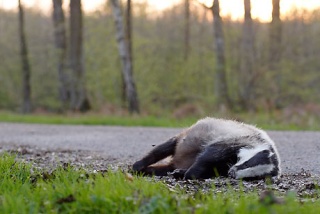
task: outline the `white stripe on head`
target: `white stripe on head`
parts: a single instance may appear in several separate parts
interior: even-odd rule
[[[274,169],[274,165],[270,164],[265,164],[267,165],[260,165],[248,168],[241,170],[236,171],[235,174],[235,178],[238,179],[244,178],[257,177],[268,174]]]

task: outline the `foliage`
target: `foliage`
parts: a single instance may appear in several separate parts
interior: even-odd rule
[[[3,153],[0,157],[0,212],[3,213],[209,213],[213,212],[218,213],[309,213],[318,213],[320,209],[318,201],[315,202],[307,201],[301,204],[292,197],[288,196],[285,200],[284,204],[271,204],[259,202],[257,193],[253,192],[249,193],[239,192],[235,192],[230,189],[223,193],[214,193],[213,191],[208,193],[196,192],[192,196],[179,188],[170,189],[162,182],[146,178],[133,176],[119,171],[109,171],[106,173],[89,174],[82,170],[78,170],[71,168],[59,168],[51,172],[32,171],[29,165],[20,162],[16,162],[12,156]]]
[[[216,100],[214,94],[214,70],[215,60],[213,46],[212,17],[210,12],[195,4],[191,5],[190,28],[190,56],[186,62],[183,58],[183,45],[184,21],[183,6],[177,5],[164,11],[156,16],[150,14],[148,6],[142,3],[134,3],[133,8],[133,42],[134,74],[138,91],[142,112],[151,115],[162,115],[188,104],[196,105],[207,114],[211,114],[217,110]],[[319,92],[320,88],[318,71],[320,67],[319,56],[320,52],[319,31],[320,16],[319,9],[312,11],[303,11],[296,9],[289,14],[282,16],[283,30],[282,56],[278,69],[274,71],[268,70],[269,24],[254,20],[254,29],[256,41],[256,74],[254,85],[255,109],[264,111],[278,107],[284,108],[307,103],[320,104]],[[88,95],[94,109],[98,110],[107,105],[112,105],[119,109],[125,105],[122,100],[122,85],[120,71],[120,62],[116,44],[114,24],[110,8],[107,4],[98,11],[85,14],[84,21],[84,55]],[[26,32],[28,40],[32,73],[32,96],[34,107],[56,112],[62,110],[58,97],[58,86],[57,63],[53,39],[53,24],[50,16],[33,9],[26,9]],[[1,48],[0,57],[2,64],[0,71],[0,108],[4,109],[19,110],[21,102],[20,65],[17,31],[17,13],[1,10],[0,41]],[[227,80],[229,85],[229,92],[237,110],[238,92],[238,80],[241,51],[240,46],[243,22],[224,17],[224,30],[226,37]],[[275,81],[277,77],[281,77],[281,91],[276,93]]]

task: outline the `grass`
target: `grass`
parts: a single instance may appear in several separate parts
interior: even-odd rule
[[[286,197],[284,204],[268,204],[259,202],[257,193],[241,193],[230,190],[220,194],[195,192],[192,196],[188,194],[182,189],[177,188],[169,189],[164,183],[148,178],[134,176],[130,177],[124,173],[119,171],[102,174],[88,174],[83,171],[70,168],[66,169],[60,168],[50,175],[42,172],[33,172],[30,166],[21,162],[16,162],[14,157],[7,154],[0,155],[0,213],[118,213],[227,213],[320,213],[320,202],[318,198],[315,202],[308,201],[301,203],[291,196]]]
[[[72,114],[68,115],[58,114],[32,114],[26,115],[9,112],[0,112],[0,122],[12,122],[29,123],[52,124],[61,124],[84,125],[110,125],[133,126],[139,126],[162,127],[183,127],[188,126],[197,120],[194,118],[189,118],[178,120],[171,118],[151,116],[141,116],[133,115],[125,116],[111,115],[89,114]]]
[[[108,125],[131,126],[167,127],[188,127],[199,119],[199,117],[194,117],[190,116],[182,119],[177,119],[171,116],[150,116],[128,115],[124,116],[118,115],[106,115],[94,113],[82,114],[30,114],[26,115],[5,111],[0,111],[0,122],[36,123],[45,124],[61,124],[84,125]],[[236,119],[247,123],[254,124],[264,129],[271,130],[320,130],[320,118],[312,115],[305,115],[301,116],[297,115],[289,119],[284,119],[281,113],[265,113],[262,112],[258,113],[231,113],[208,115],[209,116],[232,119]]]

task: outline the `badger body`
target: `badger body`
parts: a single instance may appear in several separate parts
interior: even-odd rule
[[[218,176],[227,176],[238,179],[255,179],[276,176],[280,175],[280,161],[278,153],[274,143],[264,131],[253,126],[235,121],[207,117],[199,121],[187,129],[151,150],[145,157],[133,164],[133,171],[140,172],[147,175],[165,176],[169,173],[178,178],[192,179],[207,178]],[[171,155],[171,161],[167,164],[154,164]]]

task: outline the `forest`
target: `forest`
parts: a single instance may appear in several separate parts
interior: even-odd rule
[[[146,1],[137,2],[112,0],[106,2],[103,7],[91,12],[84,12],[81,7],[81,0],[72,0],[63,8],[61,0],[53,0],[51,14],[46,14],[38,8],[23,7],[23,3],[19,1],[19,10],[15,11],[0,9],[0,109],[26,113],[39,112],[48,112],[61,113],[70,111],[81,112],[93,111],[114,114],[171,115],[178,118],[190,115],[207,115],[225,111],[238,112],[268,112],[279,111],[289,114],[310,114],[320,118],[320,7],[309,10],[293,7],[289,13],[280,14],[279,5],[280,0],[270,0],[273,4],[272,21],[266,22],[251,17],[250,0],[244,0],[244,19],[237,20],[219,14],[219,0],[212,0],[212,6],[204,5],[196,1],[184,0],[159,13],[155,14]]]

